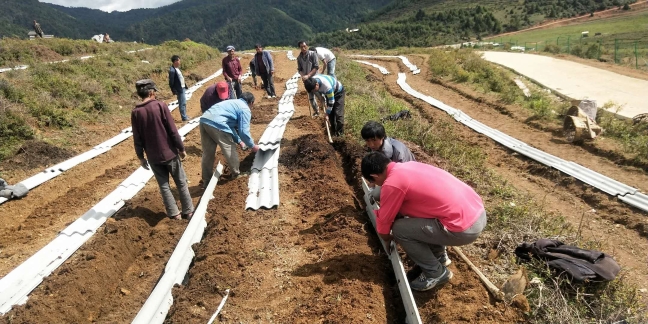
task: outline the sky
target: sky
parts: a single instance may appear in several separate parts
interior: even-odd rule
[[[83,0],[40,0],[40,2],[50,3],[68,7],[83,7],[102,10],[107,12],[116,11],[126,11],[139,8],[155,8],[171,4],[180,0],[95,0],[91,1]]]

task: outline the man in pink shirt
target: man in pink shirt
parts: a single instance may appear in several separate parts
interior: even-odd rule
[[[394,163],[381,152],[373,152],[362,158],[361,171],[364,178],[382,187],[380,198],[381,204],[380,209],[375,211],[377,231],[380,237],[390,246],[393,239],[400,244],[407,254],[422,270],[421,275],[409,284],[413,290],[425,291],[444,284],[452,278],[452,272],[446,268],[451,262],[448,258],[445,250],[445,246],[457,246],[471,243],[476,240],[486,225],[487,219],[482,200],[472,188],[444,170],[422,163],[416,162]]]

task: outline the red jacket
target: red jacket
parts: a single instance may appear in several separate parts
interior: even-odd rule
[[[242,73],[242,68],[240,64],[240,61],[235,57],[231,60],[229,56],[227,56],[223,58],[222,63],[223,74],[233,79],[238,79]]]

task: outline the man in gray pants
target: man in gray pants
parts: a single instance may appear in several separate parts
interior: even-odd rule
[[[303,82],[304,82],[313,76],[318,72],[319,68],[318,57],[316,52],[310,51],[308,46],[305,41],[301,41],[297,44],[300,49],[300,53],[297,58],[298,68],[298,72]],[[318,98],[322,97],[320,95],[308,92],[309,101],[313,110],[313,115],[316,116],[319,114],[319,109],[316,97]]]
[[[361,171],[364,178],[382,187],[380,196],[381,206],[376,212],[376,229],[380,237],[390,246],[393,239],[405,250],[410,259],[422,269],[421,275],[409,284],[413,290],[424,291],[437,287],[449,281],[454,274],[446,267],[451,263],[446,253],[446,246],[456,246],[468,244],[476,240],[486,225],[487,219],[482,200],[472,188],[444,170],[422,163],[416,162],[394,163],[381,152],[371,152],[362,159]]]
[[[186,156],[185,149],[167,105],[163,102],[156,100],[157,87],[151,79],[145,79],[136,82],[137,95],[143,100],[131,111],[131,119],[135,151],[142,167],[148,170],[151,169],[158,183],[167,215],[173,219],[185,218],[189,219],[193,216],[194,206],[188,188],[186,175],[182,166],[181,158]],[[182,214],[178,209],[175,199],[170,189],[169,174],[173,178],[178,190],[182,207]],[[144,158],[144,152],[148,160]]]

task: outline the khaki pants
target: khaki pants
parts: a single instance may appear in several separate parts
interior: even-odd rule
[[[222,153],[225,157],[232,174],[239,174],[240,172],[239,168],[240,164],[237,148],[237,143],[234,142],[232,135],[202,123],[200,125],[200,129],[202,152],[202,179],[205,187],[208,184],[214,172],[214,163],[217,144],[220,148]]]

